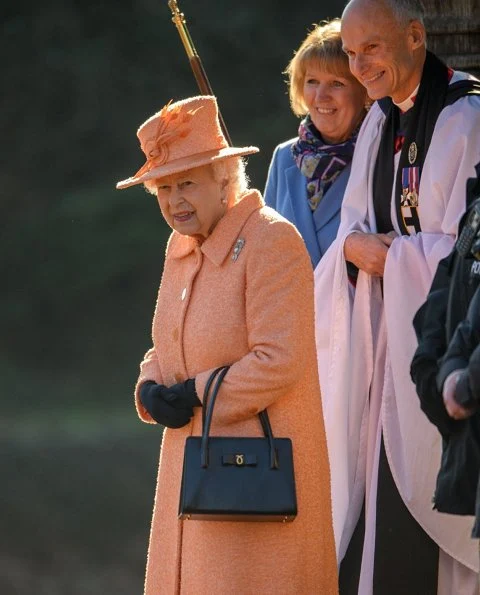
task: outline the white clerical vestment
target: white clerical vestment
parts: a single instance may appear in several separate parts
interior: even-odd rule
[[[439,260],[449,254],[453,247],[459,220],[466,207],[466,179],[476,176],[474,167],[480,160],[480,98],[471,96],[460,99],[440,113],[422,171],[418,196],[418,213],[422,231],[414,235],[399,235],[390,246],[386,260],[382,291],[380,280],[360,271],[355,288],[349,281],[343,251],[344,238],[357,231],[376,232],[372,191],[374,167],[385,117],[377,103],[373,105],[363,124],[356,146],[351,173],[342,208],[341,223],[337,238],[315,269],[316,334],[319,372],[331,469],[333,517],[338,562],[342,560],[359,517],[364,498],[366,509],[366,532],[359,591],[360,595],[370,595],[372,591],[378,461],[382,434],[391,471],[400,494],[413,517],[446,554],[470,570],[479,573],[478,543],[470,537],[473,518],[437,513],[431,506],[441,455],[441,436],[422,412],[409,369],[417,344],[412,322],[415,313],[425,300]],[[391,218],[395,230],[400,233],[395,206],[399,199],[392,190]],[[451,83],[467,76],[456,72]]]

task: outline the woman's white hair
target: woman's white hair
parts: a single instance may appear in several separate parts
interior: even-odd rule
[[[236,156],[212,162],[212,169],[214,178],[217,183],[221,184],[226,180],[226,189],[229,200],[234,204],[249,188],[249,179],[246,173],[245,167],[246,163],[244,158]]]
[[[244,158],[240,156],[235,156],[215,161],[210,164],[211,169],[214,179],[219,185],[224,185],[228,199],[233,204],[238,201],[241,195],[245,193],[249,187],[249,180],[245,168],[246,162]],[[144,186],[147,192],[154,195],[157,195],[157,189],[158,179],[152,179],[144,182]]]

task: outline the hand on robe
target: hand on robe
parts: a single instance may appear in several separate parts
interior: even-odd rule
[[[366,272],[367,274],[378,277],[383,277],[384,274],[385,262],[389,246],[390,246],[397,234],[393,231],[386,234],[382,233],[378,234],[371,233],[355,232],[351,234],[345,239],[344,246],[344,255],[346,260],[354,264],[357,268]]]

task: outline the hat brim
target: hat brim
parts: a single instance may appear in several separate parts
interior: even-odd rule
[[[121,181],[116,184],[116,189],[124,189],[134,185],[140,184],[152,179],[163,177],[212,163],[219,160],[231,157],[253,154],[259,152],[259,148],[252,146],[239,148],[229,147],[192,155],[172,161],[154,168],[138,177],[131,177]]]

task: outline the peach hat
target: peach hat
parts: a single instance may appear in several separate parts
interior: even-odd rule
[[[141,147],[146,157],[146,163],[131,177],[116,183],[116,189],[123,189],[155,178],[159,178],[207,164],[225,158],[256,153],[259,149],[253,146],[238,148],[229,146],[223,134],[219,123],[217,102],[215,96],[197,96],[173,103],[171,101],[141,125],[137,132]]]

